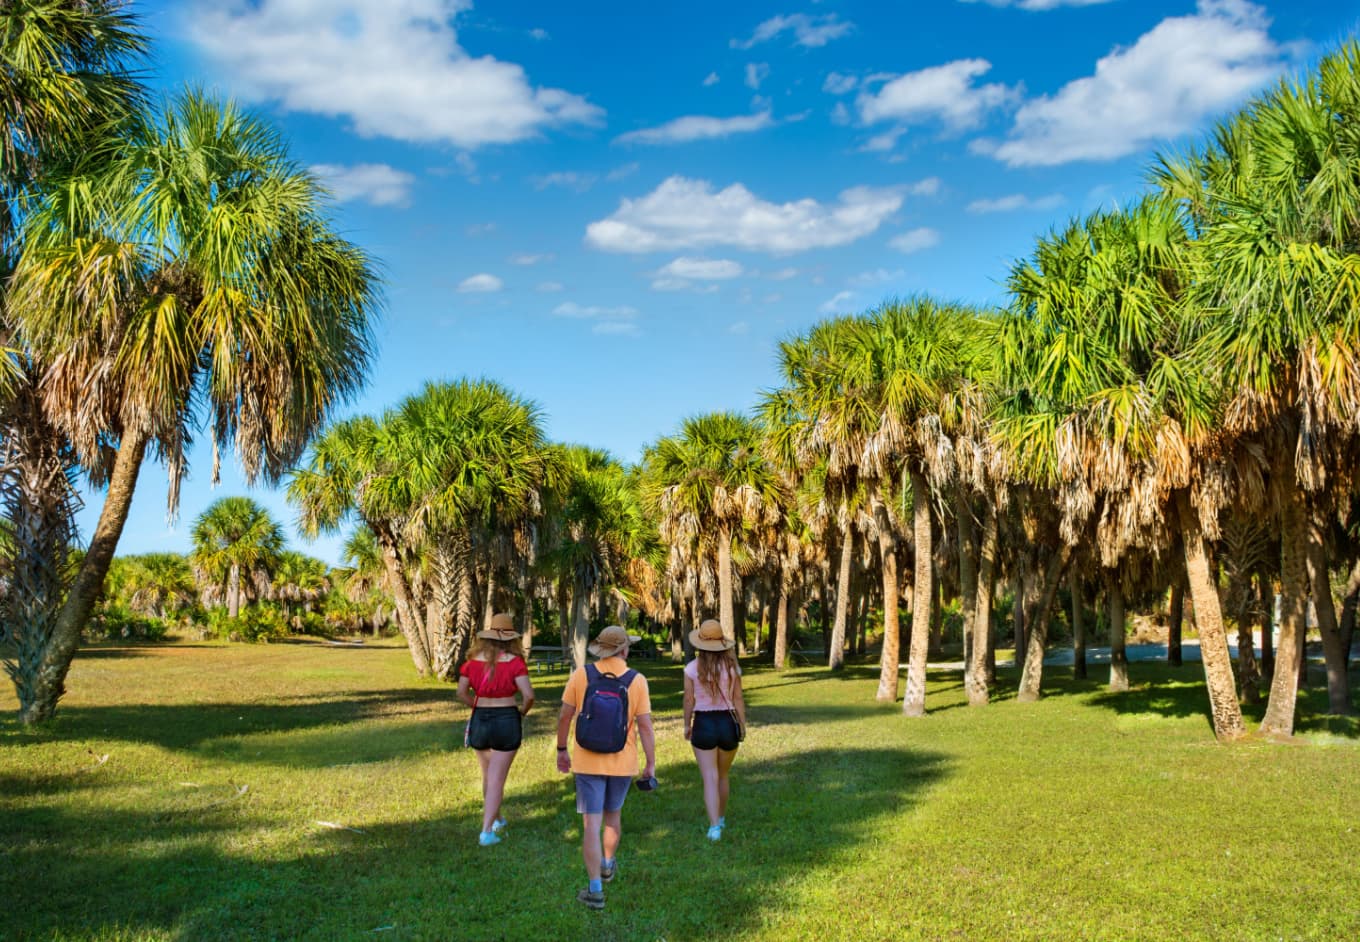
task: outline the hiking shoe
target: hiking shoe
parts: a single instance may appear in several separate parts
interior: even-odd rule
[[[501,842],[501,837],[493,832],[481,832],[478,839],[479,846],[491,846]]]
[[[592,910],[603,910],[605,907],[605,897],[603,892],[592,892],[587,888],[578,891],[576,899],[588,908]]]
[[[716,825],[720,828],[725,828],[725,816],[720,816]]]
[[[502,817],[498,817],[492,824],[492,833],[499,834],[504,830],[507,825],[506,819]]]
[[[600,877],[603,882],[611,882],[615,877],[617,870],[617,860],[612,863],[607,865],[602,864],[600,873]]]
[[[709,826],[707,833],[708,840],[715,842],[721,840],[723,828],[721,824]]]

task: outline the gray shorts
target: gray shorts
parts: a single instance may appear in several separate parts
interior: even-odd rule
[[[597,814],[621,810],[632,782],[631,776],[613,776],[576,773],[575,778],[577,812],[583,814]]]

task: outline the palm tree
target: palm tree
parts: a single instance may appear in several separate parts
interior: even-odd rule
[[[191,531],[192,551],[190,559],[210,598],[225,598],[229,617],[236,618],[239,614],[243,596],[243,581],[266,585],[280,561],[284,540],[282,528],[261,505],[247,497],[224,497],[211,504],[195,521]]]
[[[301,627],[299,609],[310,612],[314,603],[326,597],[332,587],[329,567],[323,561],[292,550],[282,550],[271,573],[271,596],[284,604],[285,612],[291,613],[292,625],[295,630]]]
[[[1055,491],[1064,552],[1090,537],[1105,571],[1112,606],[1123,602],[1117,570],[1128,571],[1128,553],[1161,551],[1180,539],[1191,591],[1216,734],[1227,741],[1243,734],[1217,588],[1209,568],[1204,537],[1216,535],[1223,492],[1213,474],[1223,467],[1222,452],[1214,449],[1214,390],[1205,370],[1194,368],[1182,346],[1188,331],[1181,328],[1186,233],[1173,205],[1151,197],[1121,212],[1097,213],[1040,242],[1033,259],[1015,266],[1010,282],[1017,306],[1006,326],[1005,356],[1012,401],[996,426],[1018,472],[1034,486]],[[1047,625],[1038,622],[1028,644],[1020,699],[1037,699]],[[1049,603],[1062,567],[1051,567],[1045,585]],[[1111,632],[1122,632],[1122,608],[1112,607]]]
[[[1194,297],[1201,313],[1202,362],[1211,366],[1228,393],[1224,434],[1262,449],[1267,457],[1271,505],[1277,509],[1282,539],[1280,586],[1283,605],[1279,647],[1263,731],[1278,735],[1292,734],[1310,569],[1316,570],[1312,598],[1319,611],[1328,675],[1329,713],[1351,712],[1345,670],[1321,538],[1338,489],[1327,489],[1330,473],[1352,466],[1356,447],[1354,416],[1360,412],[1360,282],[1353,259],[1360,236],[1360,143],[1352,131],[1360,115],[1360,43],[1352,41],[1324,59],[1306,81],[1285,81],[1217,130],[1209,146],[1180,160],[1163,160],[1155,175],[1163,190],[1182,201],[1198,227]]]
[[[193,605],[196,593],[196,587],[192,566],[185,557],[177,553],[151,553],[121,558],[127,565],[122,591],[129,608],[136,613],[165,620]]]
[[[712,543],[719,591],[719,617],[726,638],[736,639],[733,597],[733,543],[744,527],[778,519],[781,491],[778,479],[761,452],[761,427],[754,419],[735,413],[721,412],[686,418],[677,435],[663,437],[645,451],[643,462],[643,494],[649,508],[660,523],[661,538],[672,545],[699,542]]]
[[[42,685],[21,709],[27,722],[50,717],[83,627],[115,549],[148,445],[164,458],[170,477],[170,510],[176,508],[190,430],[204,419],[214,445],[214,480],[219,448],[233,444],[248,480],[276,481],[295,460],[331,411],[359,389],[370,357],[370,320],[378,297],[371,263],[361,251],[329,231],[321,189],[311,176],[294,165],[272,127],[235,107],[189,92],[158,117],[139,115],[123,124],[109,150],[44,189],[27,222],[25,251],[11,284],[9,313],[44,367],[42,405],[95,484],[108,484],[101,517],[41,659]]]
[[[140,100],[140,88],[131,71],[147,45],[134,20],[116,0],[9,0],[0,6],[0,429],[5,446],[0,466],[0,503],[13,527],[5,555],[8,574],[3,631],[15,641],[18,661],[4,666],[15,683],[22,715],[27,722],[51,712],[33,706],[58,697],[65,669],[45,658],[58,628],[58,615],[75,570],[69,562],[76,537],[74,516],[79,504],[74,483],[78,459],[44,407],[38,386],[45,364],[36,358],[23,328],[10,309],[8,282],[24,244],[18,234],[36,191],[65,163],[97,149],[91,141],[107,125],[121,120]]]

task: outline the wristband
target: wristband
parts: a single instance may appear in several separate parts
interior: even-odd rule
[[[558,752],[568,751],[568,747],[566,746],[558,746],[557,749]]]

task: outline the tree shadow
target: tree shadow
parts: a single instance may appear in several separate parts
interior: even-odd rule
[[[589,913],[572,901],[584,879],[579,850],[579,822],[568,777],[511,789],[507,806],[512,823],[502,846],[478,849],[468,808],[453,816],[439,801],[425,801],[420,815],[350,830],[326,828],[318,821],[279,822],[257,813],[248,796],[233,802],[197,795],[175,798],[175,807],[96,809],[42,806],[22,809],[6,823],[7,931],[19,939],[90,937],[205,939],[278,938],[329,939],[364,937],[380,928],[399,939],[700,939],[741,933],[796,902],[797,881],[862,842],[875,840],[883,819],[899,815],[949,770],[942,756],[904,748],[821,750],[736,764],[730,825],[719,845],[705,840],[700,780],[692,762],[664,766],[659,791],[631,794],[626,807],[619,879],[608,886],[606,912]],[[305,831],[280,849],[250,849],[282,826]]]

